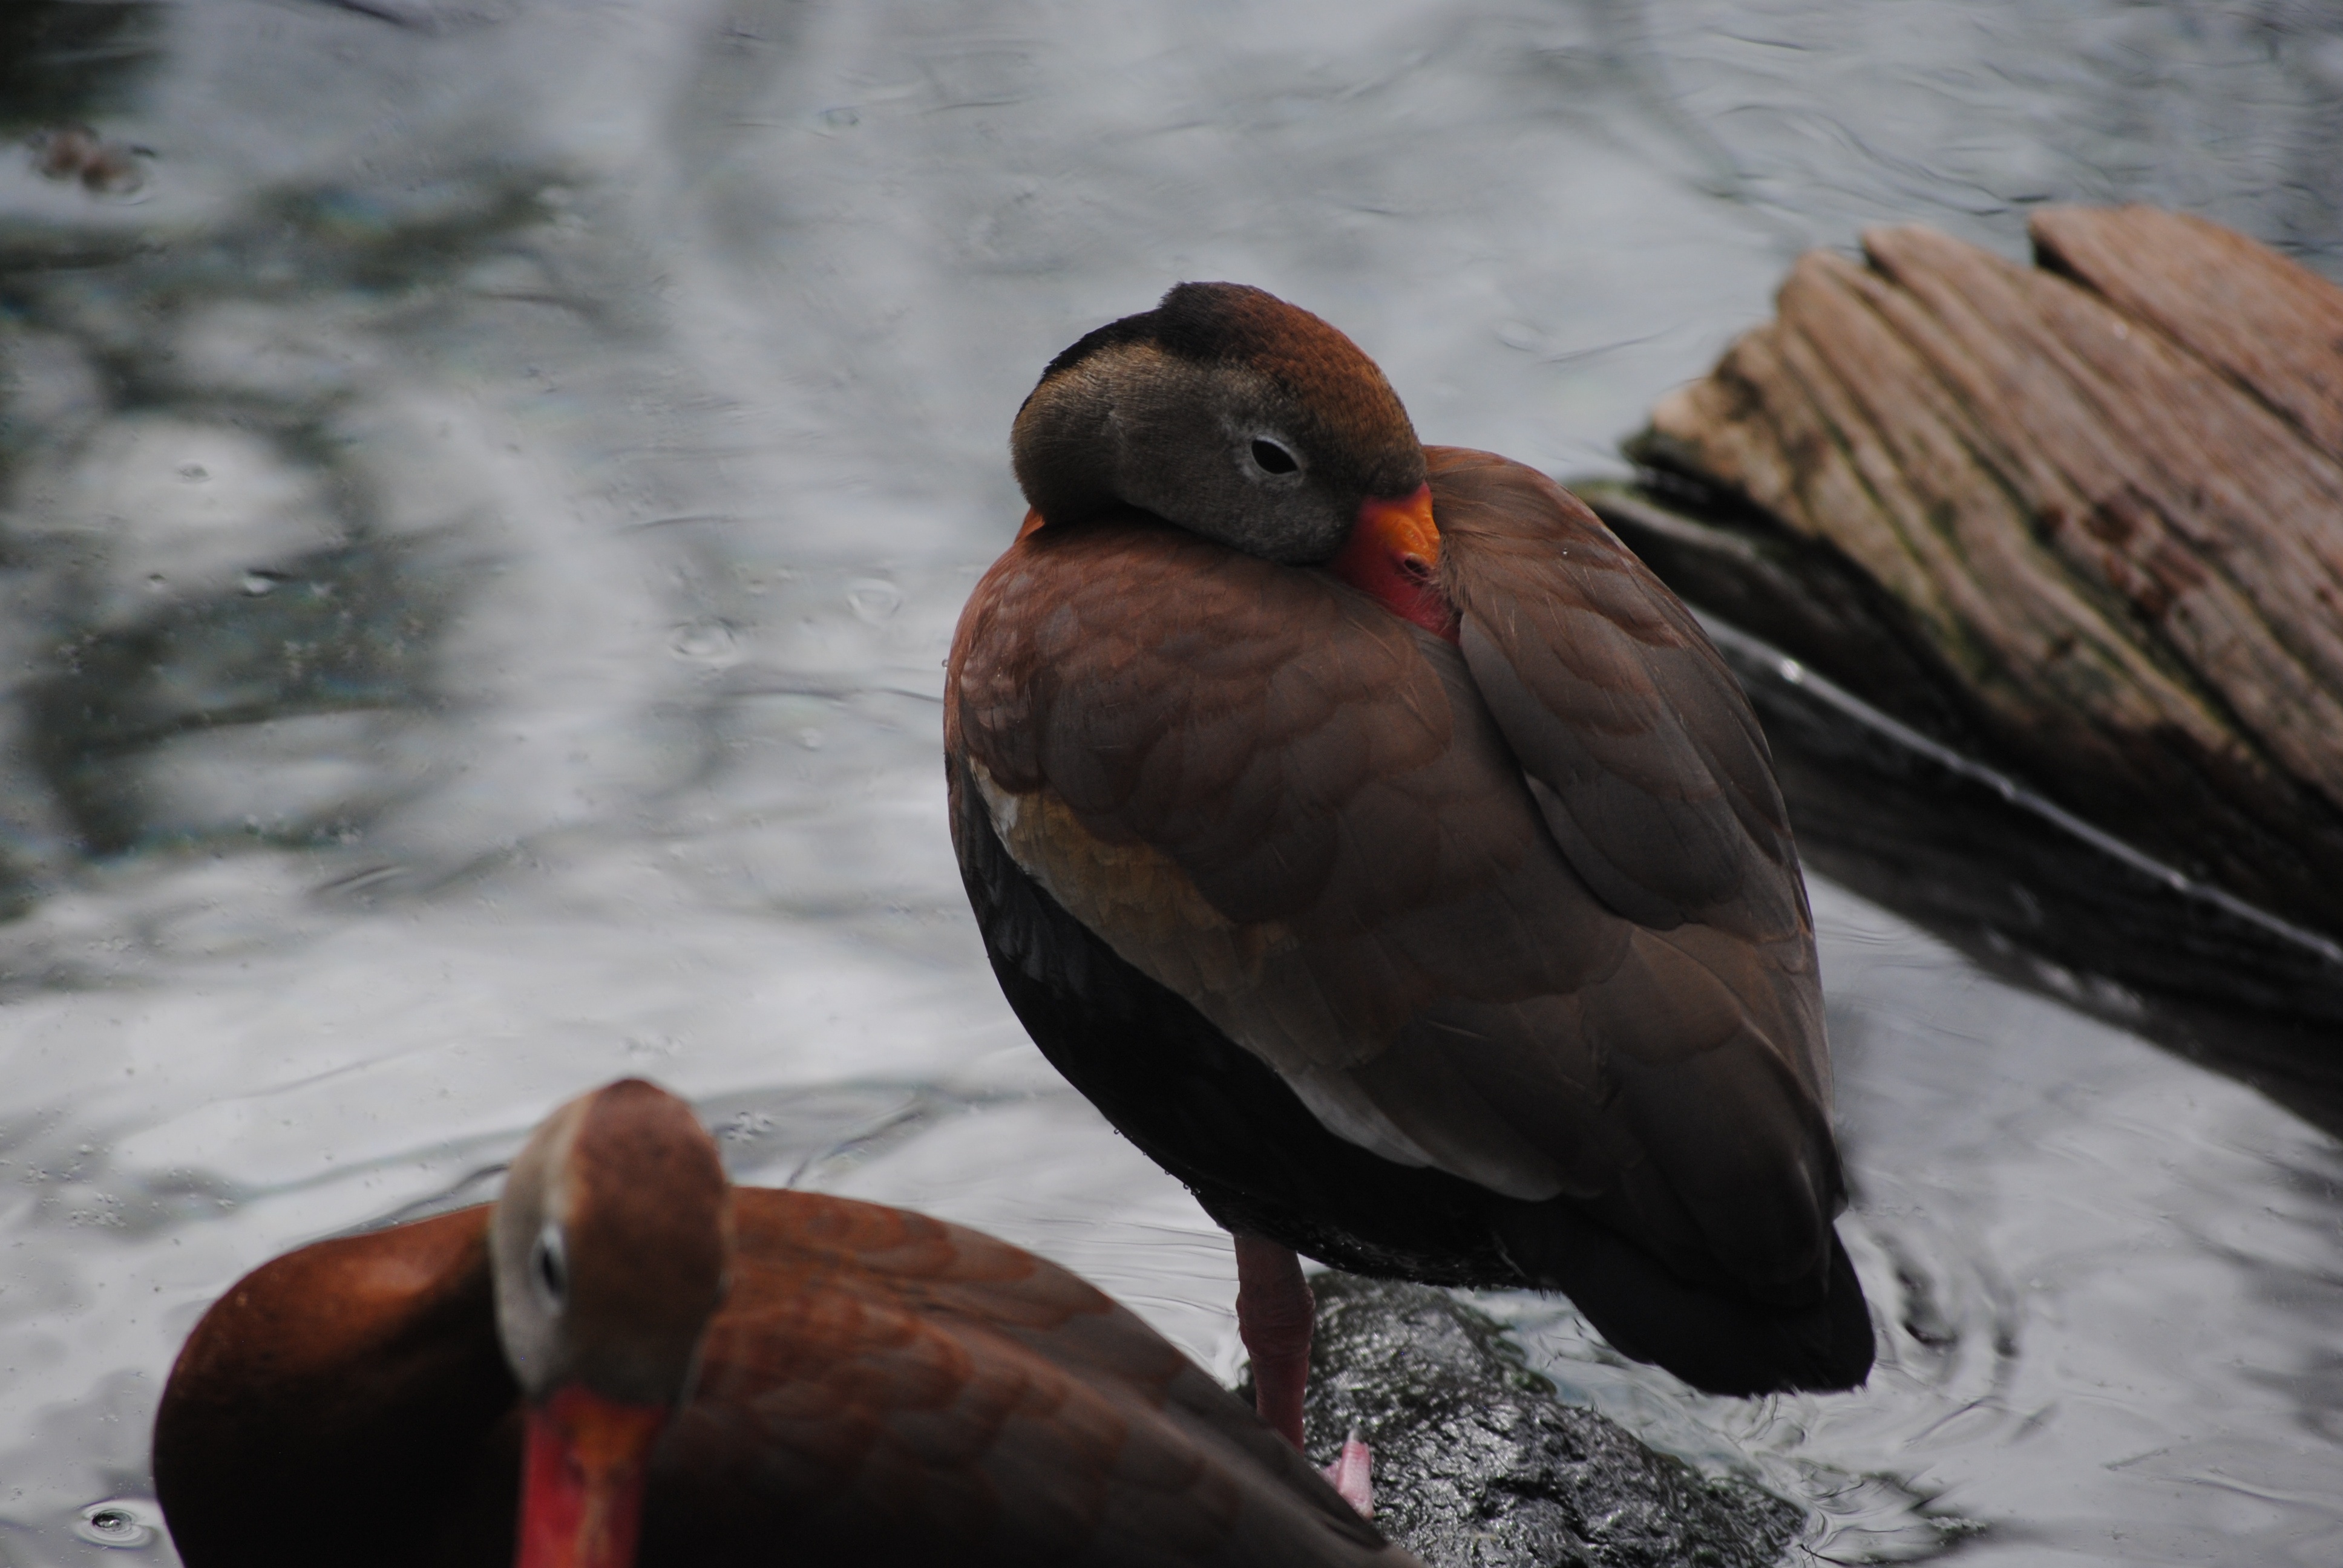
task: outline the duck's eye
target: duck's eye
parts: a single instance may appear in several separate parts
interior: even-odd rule
[[[1251,454],[1255,464],[1264,472],[1273,475],[1283,475],[1297,472],[1301,465],[1292,453],[1277,442],[1265,438],[1254,438],[1251,444]]]
[[[540,1233],[531,1251],[529,1269],[532,1279],[545,1303],[550,1310],[558,1312],[566,1307],[568,1281],[565,1252],[560,1230],[549,1222]]]

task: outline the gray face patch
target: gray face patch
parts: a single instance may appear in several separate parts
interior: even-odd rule
[[[1301,423],[1291,398],[1264,376],[1239,366],[1194,364],[1141,345],[1116,352],[1109,374],[1111,398],[1112,489],[1122,499],[1198,534],[1267,560],[1293,565],[1320,563],[1341,548],[1363,498],[1340,493],[1324,479],[1316,457],[1292,431]],[[1255,455],[1256,440],[1292,461],[1291,472],[1274,472]]]
[[[568,1349],[563,1329],[568,1300],[568,1271],[559,1217],[568,1199],[561,1175],[586,1106],[582,1099],[563,1107],[541,1126],[516,1159],[492,1220],[490,1232],[498,1331],[508,1361],[526,1392],[536,1398],[568,1374]],[[548,1291],[545,1251],[548,1234],[557,1251],[551,1256],[560,1290]]]

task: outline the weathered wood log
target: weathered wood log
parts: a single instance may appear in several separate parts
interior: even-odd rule
[[[2029,268],[1916,226],[1866,234],[1864,264],[1827,252],[1803,256],[1778,294],[1778,317],[1736,341],[1711,375],[1664,399],[1628,451],[1652,476],[1641,494],[1593,498],[1678,587],[1895,715],[2017,771],[2066,807],[2187,870],[2295,922],[2343,934],[2343,289],[2241,236],[2194,218],[2139,207],[2046,210],[2031,225],[2037,266]],[[1677,526],[1652,505],[1689,502],[1703,521]]]

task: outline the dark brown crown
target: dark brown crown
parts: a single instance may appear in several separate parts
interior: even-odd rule
[[[1118,320],[1091,332],[1054,357],[1040,379],[1043,385],[1096,355],[1121,345],[1144,342],[1191,363],[1242,365],[1266,377],[1291,397],[1306,427],[1294,433],[1314,447],[1321,459],[1370,495],[1403,496],[1424,481],[1422,450],[1404,407],[1378,367],[1348,337],[1316,316],[1256,287],[1222,281],[1174,285],[1154,310]]]

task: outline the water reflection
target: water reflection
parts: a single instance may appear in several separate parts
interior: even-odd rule
[[[133,196],[44,174],[47,141],[0,160],[0,824],[15,918],[0,926],[0,1217],[13,1264],[0,1282],[0,1556],[27,1565],[169,1552],[91,1533],[144,1521],[146,1422],[177,1338],[236,1273],[299,1240],[480,1197],[543,1108],[596,1079],[649,1071],[697,1099],[740,1173],[910,1203],[994,1230],[1098,1278],[1222,1372],[1234,1369],[1227,1247],[1190,1201],[1057,1083],[1001,1008],[964,914],[941,820],[936,694],[951,618],[1021,511],[1003,459],[1007,418],[1051,353],[1183,275],[1257,280],[1336,318],[1383,361],[1429,438],[1491,446],[1559,471],[1614,464],[1611,442],[1750,321],[1796,248],[1916,216],[2013,251],[2033,200],[2143,196],[2191,206],[2334,266],[2343,25],[2317,8],[1785,0],[1158,6],[658,4],[595,8],[451,0],[223,0],[172,8],[74,3],[15,6],[0,23],[0,110],[13,136],[86,126],[102,145],[148,148]],[[1873,1388],[1851,1400],[1715,1402],[1604,1356],[1552,1302],[1502,1301],[1558,1376],[1667,1446],[1803,1497],[1834,1560],[1962,1548],[1979,1561],[2332,1561],[2338,1553],[2337,1151],[2328,1133],[2142,1040],[2147,1023],[2034,995],[1854,892],[1817,886],[1865,1284],[1892,1317]],[[2232,1072],[2238,1032],[2210,1011],[2189,1025]]]
[[[2119,1031],[1993,981],[1896,920],[1825,884],[1817,900],[1855,1204],[1849,1243],[1891,1329],[1872,1386],[1853,1400],[1781,1399],[1748,1408],[1697,1399],[1673,1419],[1785,1489],[1814,1465],[1880,1473],[1983,1530],[1967,1549],[1987,1561],[2314,1563],[2331,1554],[2338,1541],[2330,1345],[2343,1328],[2343,1246],[2334,1221],[2343,1163],[2331,1137],[2278,1115],[2250,1090],[2183,1070]],[[1584,1342],[1575,1323],[1548,1324],[1526,1309],[1536,1343],[1601,1405],[1634,1409],[1646,1393]],[[1876,1506],[1829,1516],[1816,1549],[1832,1557],[1903,1554],[1925,1538]]]

